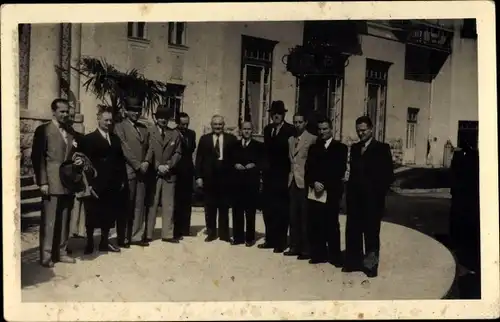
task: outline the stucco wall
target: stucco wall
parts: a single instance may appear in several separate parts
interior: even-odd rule
[[[224,114],[228,127],[237,126],[240,89],[241,40],[242,34],[274,40],[279,42],[275,49],[275,56],[273,68],[272,99],[282,99],[291,112],[295,101],[295,78],[286,71],[286,67],[281,61],[282,56],[287,53],[289,48],[301,43],[302,39],[302,22],[281,22],[253,24],[242,22],[212,22],[208,23],[187,23],[187,50],[169,47],[167,43],[167,23],[147,23],[147,37],[151,42],[143,48],[130,42],[126,36],[126,24],[87,24],[82,26],[82,55],[106,57],[108,62],[123,70],[139,66],[144,66],[143,72],[147,78],[186,85],[184,100],[184,111],[191,115],[191,127],[198,133],[202,133],[205,126],[209,123],[211,115],[218,113]],[[82,112],[85,116],[86,131],[92,131],[96,127],[95,114],[95,107],[98,102],[91,93],[81,92]],[[182,80],[170,78],[175,55],[184,56],[183,73]],[[82,77],[82,83],[86,80]]]

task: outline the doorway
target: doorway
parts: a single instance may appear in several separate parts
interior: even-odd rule
[[[316,135],[317,133],[317,116],[324,116],[332,121],[333,133],[335,139],[340,140],[341,136],[343,96],[343,78],[339,76],[315,76],[307,76],[300,78],[298,82],[299,89],[298,112],[305,115],[309,122],[308,127],[308,131]]]
[[[418,117],[419,109],[410,107],[407,110],[406,135],[406,140],[404,154],[404,164],[416,164],[416,140],[418,128]]]
[[[463,120],[458,122],[457,145],[460,148],[464,148],[464,146],[469,145],[473,149],[478,149],[478,121],[467,121]]]

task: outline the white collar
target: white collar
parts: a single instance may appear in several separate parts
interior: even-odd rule
[[[331,137],[325,141],[325,148],[328,148],[331,143],[333,139],[333,137]]]
[[[367,140],[364,144],[364,147],[367,148],[372,141],[373,139],[373,137],[371,137],[371,138]]]
[[[97,128],[101,135],[106,139],[110,138],[109,137],[109,132],[105,132],[101,129],[99,127]]]

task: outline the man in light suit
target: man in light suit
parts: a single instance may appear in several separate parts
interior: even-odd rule
[[[212,242],[218,237],[223,241],[231,243],[229,232],[229,210],[231,197],[229,195],[231,191],[230,187],[232,170],[228,153],[238,141],[234,135],[224,132],[225,121],[223,117],[219,115],[214,115],[211,122],[212,132],[204,135],[200,138],[197,151],[195,164],[196,172],[196,182],[198,187],[203,189],[205,206],[205,216],[207,232],[206,242]],[[219,226],[217,232],[217,212],[219,216]]]
[[[74,195],[62,185],[59,172],[61,164],[69,158],[73,149],[74,139],[72,134],[65,130],[65,124],[68,120],[69,104],[67,100],[58,98],[53,101],[51,105],[53,117],[52,121],[40,125],[35,131],[33,142],[31,157],[34,170],[36,183],[40,188],[43,197],[43,204],[41,216],[40,239],[40,262],[42,266],[50,268],[54,266],[54,262],[75,263],[74,259],[68,256],[66,248],[69,236],[69,217],[73,202]]]
[[[153,161],[156,180],[152,189],[151,195],[153,200],[148,212],[146,235],[147,240],[152,240],[155,226],[158,209],[161,202],[162,232],[162,241],[173,243],[179,243],[179,237],[174,235],[174,199],[176,175],[174,171],[181,157],[181,138],[179,132],[174,128],[169,127],[169,121],[175,125],[175,120],[172,119],[172,110],[163,106],[159,106],[155,114],[157,126],[151,129],[149,148],[147,155],[147,159]]]
[[[307,190],[304,183],[305,165],[307,158],[309,147],[316,142],[316,136],[310,133],[306,129],[307,123],[303,114],[295,114],[293,118],[293,123],[296,131],[295,135],[289,138],[289,156],[291,166],[288,183],[290,198],[290,249],[283,254],[286,256],[297,256],[301,260],[310,259],[308,236],[306,203],[307,199]]]
[[[116,125],[114,131],[116,135],[120,138],[123,152],[125,156],[128,180],[128,188],[129,194],[127,211],[127,215],[121,217],[117,219],[117,229],[119,246],[128,248],[130,244],[141,246],[149,246],[148,242],[144,240],[145,220],[145,200],[146,192],[145,181],[148,168],[151,161],[146,158],[149,141],[149,133],[147,127],[138,121],[142,111],[142,106],[141,101],[134,97],[128,97],[125,103],[126,115],[125,119]]]

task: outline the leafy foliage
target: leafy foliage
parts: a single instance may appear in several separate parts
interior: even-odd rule
[[[104,104],[112,107],[114,113],[119,113],[124,106],[125,97],[137,97],[143,102],[146,114],[151,113],[159,104],[163,104],[166,96],[166,84],[162,82],[150,80],[146,78],[135,69],[123,72],[119,70],[113,65],[107,62],[104,58],[82,57],[79,66],[71,66],[71,70],[75,71],[86,78],[83,86],[87,92],[91,92]],[[63,70],[59,66],[58,70]]]

